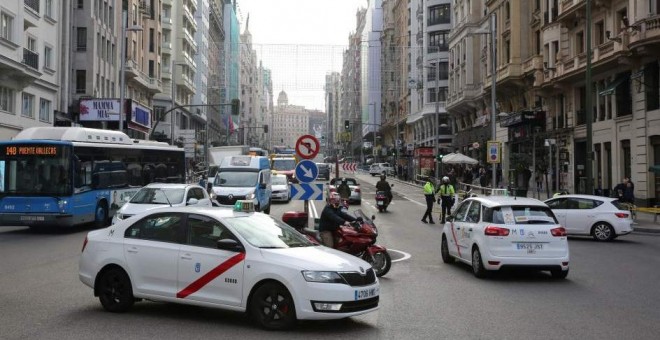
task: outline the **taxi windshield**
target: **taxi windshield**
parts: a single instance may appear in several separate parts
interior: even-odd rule
[[[307,238],[290,226],[267,215],[263,214],[252,214],[248,216],[239,216],[226,219],[227,224],[230,226],[248,242],[253,246],[261,248],[286,248],[315,246]]]

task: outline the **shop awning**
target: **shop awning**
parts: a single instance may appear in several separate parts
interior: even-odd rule
[[[660,174],[660,165],[652,165],[654,166],[650,166],[648,170],[650,172],[654,172],[656,174]]]
[[[621,77],[619,77],[609,84],[601,91],[599,93],[600,96],[605,96],[613,94],[618,86],[622,84],[624,81],[628,81],[629,79],[629,75]]]

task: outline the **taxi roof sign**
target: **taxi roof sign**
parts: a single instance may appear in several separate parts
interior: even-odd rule
[[[253,201],[249,200],[237,200],[235,204],[233,209],[234,211],[243,212],[254,212],[255,210]]]

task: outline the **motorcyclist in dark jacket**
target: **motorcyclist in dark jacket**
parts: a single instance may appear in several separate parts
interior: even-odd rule
[[[337,193],[333,193],[330,197],[326,206],[321,213],[319,224],[319,228],[322,244],[330,248],[334,247],[333,232],[343,225],[349,226],[351,222],[356,220],[356,218],[342,211],[340,205],[341,199]]]
[[[379,191],[384,191],[388,200],[387,203],[388,204],[391,202],[392,198],[391,188],[390,184],[386,181],[386,176],[381,174],[380,178],[380,182],[379,180],[376,185],[376,190]]]

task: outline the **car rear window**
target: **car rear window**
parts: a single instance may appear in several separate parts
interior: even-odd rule
[[[484,207],[483,214],[483,221],[498,224],[557,224],[558,222],[550,208],[541,206],[501,206],[499,207]]]
[[[624,203],[619,201],[620,200],[615,200],[611,201],[611,204],[615,206],[618,210],[629,210],[628,203]]]

